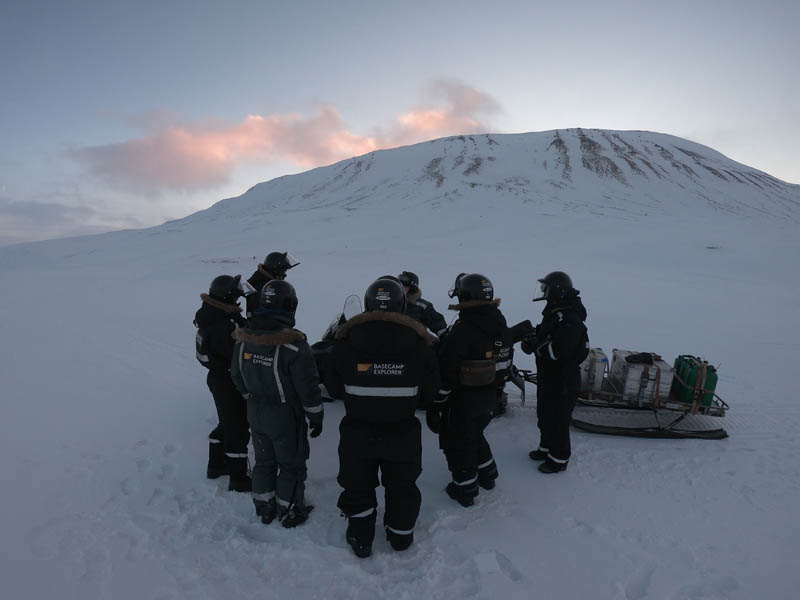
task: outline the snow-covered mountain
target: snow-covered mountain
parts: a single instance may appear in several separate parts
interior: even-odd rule
[[[770,599],[794,598],[800,582],[795,560],[800,550],[800,461],[797,362],[800,327],[800,237],[798,233],[800,190],[689,141],[655,133],[565,130],[544,133],[455,137],[379,152],[258,185],[245,194],[161,227],[0,248],[0,471],[3,475],[0,578],[7,598],[296,598],[427,598]],[[477,271],[491,277],[508,321],[537,320],[541,306],[530,303],[539,277],[556,268],[570,272],[586,304],[592,346],[659,352],[668,362],[679,354],[698,354],[720,367],[719,392],[732,410],[709,425],[726,427],[731,436],[724,441],[624,439],[574,432],[570,469],[557,476],[541,475],[526,455],[538,442],[533,385],[525,407],[512,387],[510,412],[486,429],[501,473],[496,490],[480,493],[475,507],[464,510],[442,492],[449,475],[436,439],[426,430],[423,437],[422,509],[411,550],[396,554],[378,534],[372,558],[357,561],[344,541],[344,524],[336,507],[339,403],[327,404],[324,434],[312,441],[307,490],[315,509],[308,523],[292,531],[257,521],[249,497],[227,493],[226,482],[205,480],[206,436],[217,420],[203,370],[194,358],[194,313],[212,278],[222,273],[250,275],[271,250],[291,250],[303,263],[289,273],[300,300],[296,323],[314,342],[350,292],[360,294],[376,276],[408,269],[420,274],[423,295],[449,318],[447,291],[460,271]],[[517,356],[520,367],[532,367],[529,356]]]
[[[456,136],[396,149],[375,152],[295,176],[283,177],[255,186],[241,197],[227,200],[189,219],[236,214],[252,214],[264,210],[306,210],[336,207],[349,210],[388,205],[402,209],[420,205],[433,209],[478,204],[485,205],[525,206],[527,211],[553,210],[622,216],[650,214],[704,214],[715,212],[798,220],[800,205],[800,187],[731,160],[709,148],[680,138],[653,132],[569,129],[526,134]]]

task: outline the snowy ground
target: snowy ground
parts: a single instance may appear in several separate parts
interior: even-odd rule
[[[549,598],[650,599],[795,598],[800,587],[800,475],[798,381],[800,285],[797,225],[707,215],[699,219],[600,217],[513,210],[486,212],[448,207],[430,213],[419,207],[388,216],[385,211],[285,213],[260,221],[228,219],[0,249],[0,337],[2,501],[0,578],[4,598],[200,599],[205,598]],[[407,269],[420,273],[424,295],[444,312],[453,277],[460,271],[481,271],[492,279],[508,320],[537,319],[541,306],[530,304],[535,278],[559,267],[571,273],[589,311],[589,333],[593,345],[660,352],[669,362],[679,353],[699,354],[721,367],[718,392],[731,406],[730,414],[709,424],[726,427],[731,437],[722,441],[624,439],[573,432],[574,455],[566,474],[541,476],[526,454],[538,442],[533,385],[524,408],[511,387],[512,409],[487,429],[501,474],[496,490],[481,493],[475,507],[462,509],[442,493],[449,476],[433,435],[424,433],[423,504],[413,547],[396,554],[378,534],[373,557],[358,561],[343,541],[345,525],[335,509],[339,404],[326,404],[325,432],[312,443],[307,495],[317,507],[308,523],[294,531],[259,524],[248,496],[228,493],[224,481],[205,480],[206,436],[215,423],[212,400],[194,356],[192,317],[212,277],[221,273],[249,275],[267,251],[289,249],[304,261],[290,276],[299,293],[298,325],[315,341],[349,292],[361,293],[375,276]]]

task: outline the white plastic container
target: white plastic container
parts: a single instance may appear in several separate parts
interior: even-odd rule
[[[640,353],[636,351],[613,349],[612,362],[609,372],[609,379],[613,388],[627,400],[637,400],[639,404],[654,402],[657,396],[659,400],[666,400],[669,395],[673,377],[673,367],[661,359],[656,359],[652,365],[641,363],[630,363],[625,360],[627,356]]]
[[[595,392],[600,391],[605,373],[608,368],[608,358],[601,348],[591,348],[587,357],[580,365],[581,387],[581,392]]]

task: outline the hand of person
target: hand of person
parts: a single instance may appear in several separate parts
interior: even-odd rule
[[[442,411],[438,409],[434,408],[429,408],[426,412],[426,423],[429,429],[434,433],[438,434],[440,430],[441,426],[442,416]]]
[[[440,389],[437,394],[437,396],[433,403],[441,409],[441,407],[445,406],[450,396],[451,390]]]
[[[322,432],[323,428],[323,423],[321,418],[317,420],[312,420],[309,416],[309,430],[311,438],[315,438],[319,436]]]
[[[533,354],[538,344],[538,339],[535,334],[524,337],[521,342],[521,348],[524,353],[529,354]]]

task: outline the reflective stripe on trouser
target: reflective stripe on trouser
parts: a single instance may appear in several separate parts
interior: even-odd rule
[[[267,405],[250,400],[248,404],[248,416],[251,424],[255,461],[252,473],[254,495],[268,493],[274,491],[279,506],[287,507],[291,504],[305,506],[304,493],[307,474],[306,461],[309,455],[309,449],[306,433],[305,419],[299,420],[294,410],[287,404],[271,404]]]
[[[421,494],[415,482],[421,473],[421,426],[415,416],[405,421],[378,426],[350,421],[345,418],[340,425],[339,459],[340,465],[337,480],[343,489],[337,504],[345,515],[359,515],[377,506],[376,487],[381,483],[385,489],[385,507],[384,524],[398,531],[409,531],[413,530],[421,506]],[[363,541],[371,542],[371,538]]]

